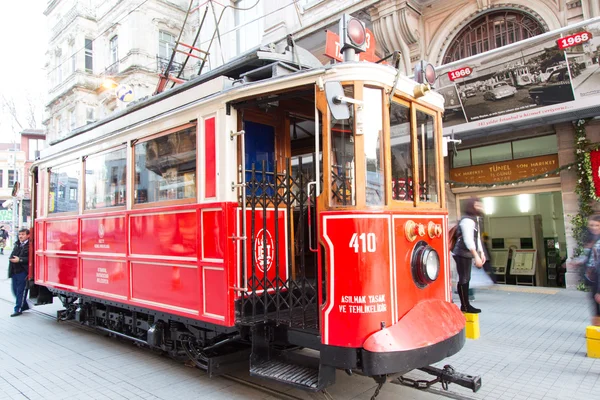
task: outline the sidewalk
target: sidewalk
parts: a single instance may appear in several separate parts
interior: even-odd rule
[[[483,310],[480,316],[481,337],[477,340],[468,340],[462,351],[441,364],[450,364],[459,371],[482,376],[482,389],[477,393],[472,393],[454,385],[450,385],[450,392],[470,398],[491,400],[498,399],[586,399],[597,398],[600,393],[600,359],[591,359],[586,357],[585,329],[589,324],[591,312],[589,294],[577,291],[568,291],[563,289],[497,285],[491,288],[476,290],[474,305]],[[423,376],[413,372],[408,377]]]
[[[481,337],[477,340],[468,340],[462,351],[438,365],[450,364],[459,372],[482,376],[483,387],[477,394],[453,384],[444,393],[438,383],[426,392],[393,384],[385,384],[376,400],[423,400],[442,399],[446,396],[456,399],[533,399],[594,399],[600,392],[600,359],[586,358],[585,329],[590,320],[589,299],[586,293],[550,288],[496,286],[488,289],[477,289],[474,304],[484,310],[480,316]],[[181,363],[129,343],[107,338],[28,311],[18,318],[10,318],[13,300],[10,291],[10,280],[6,280],[7,255],[0,256],[0,300],[0,309],[0,399],[140,399],[274,399],[279,398],[221,378],[209,379],[201,370],[184,367]],[[350,377],[340,370],[337,383],[327,391],[335,399],[369,400],[376,384],[370,379],[354,375]],[[304,399],[325,399],[322,394],[310,394],[277,385],[277,389]],[[55,316],[55,310],[61,307],[56,298],[54,305],[38,306],[36,310]],[[428,375],[418,371],[407,374],[408,378],[431,379]],[[240,372],[239,376],[247,378],[247,374]]]

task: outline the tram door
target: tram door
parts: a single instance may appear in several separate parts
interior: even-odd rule
[[[246,159],[245,167],[246,171],[246,181],[250,180],[251,171],[254,165],[258,178],[262,180],[262,173],[263,165],[266,172],[264,178],[270,182],[274,182],[272,175],[274,171],[275,161],[275,128],[272,126],[251,121],[245,121],[244,127],[246,134],[244,134]]]
[[[31,177],[30,185],[31,189],[31,224],[30,247],[30,265],[29,276],[32,281],[30,287],[28,297],[37,305],[50,304],[53,300],[53,294],[44,286],[32,284],[41,272],[42,265],[37,265],[38,260],[37,259],[35,249],[38,241],[42,236],[36,230],[35,222],[37,217],[41,199],[38,195],[38,176],[39,170],[35,168]]]
[[[272,95],[267,98],[238,103],[239,122],[243,130],[243,162],[239,157],[237,163],[244,166],[243,178],[245,198],[240,203],[240,216],[245,210],[246,220],[240,219],[240,224],[245,224],[245,233],[239,235],[248,238],[246,244],[246,255],[240,259],[241,270],[245,277],[242,284],[248,290],[241,295],[240,320],[262,318],[265,312],[277,312],[277,318],[294,326],[318,331],[318,283],[317,228],[315,144],[315,118],[314,87],[309,87],[295,91]],[[238,150],[242,149],[238,141]]]

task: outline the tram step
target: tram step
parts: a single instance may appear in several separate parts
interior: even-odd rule
[[[304,390],[317,391],[324,389],[319,384],[319,370],[305,366],[286,363],[278,360],[268,360],[256,365],[252,365],[250,369],[250,375],[272,380],[304,389]]]

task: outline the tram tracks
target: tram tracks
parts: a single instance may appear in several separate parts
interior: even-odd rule
[[[304,397],[297,396],[280,390],[274,389],[265,385],[237,376],[230,374],[225,374],[218,377],[254,390],[257,390],[275,398],[285,400],[307,400],[307,398],[317,400],[332,400],[335,398],[326,391],[313,393],[306,393]],[[458,400],[472,400],[472,398],[451,392],[443,391],[434,388],[430,388],[422,391],[442,397]],[[97,334],[102,331],[96,329],[73,321],[59,321],[63,324],[67,324],[76,328],[92,333]],[[31,307],[27,312],[48,320],[57,321],[56,315],[51,314]],[[0,297],[0,301],[13,305],[14,300],[10,300]],[[124,341],[130,338],[125,338]]]
[[[287,400],[306,400],[306,397],[301,397],[275,389],[269,387],[231,374],[227,374],[221,375],[219,377],[234,383],[256,390],[260,391],[270,396],[273,396],[278,399]],[[65,324],[96,334],[103,331],[99,331],[94,328],[83,325],[73,321],[60,321],[61,324]],[[48,320],[56,321],[56,316],[43,311],[31,308],[26,312]],[[330,395],[328,398],[326,393],[320,397],[311,397],[315,399],[319,399],[327,400],[332,398]],[[0,298],[0,301],[13,305],[15,300],[9,300],[4,298]]]

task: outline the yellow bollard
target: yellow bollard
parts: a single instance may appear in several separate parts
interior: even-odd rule
[[[478,339],[480,336],[479,318],[479,314],[473,313],[464,313],[466,320],[466,337],[469,339]]]
[[[588,326],[586,329],[587,356],[591,358],[600,358],[600,326]]]

